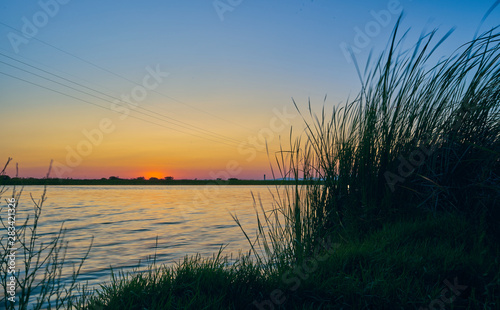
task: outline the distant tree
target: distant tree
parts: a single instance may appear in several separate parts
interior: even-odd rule
[[[227,180],[232,181],[236,181],[239,179],[235,178],[230,178]]]
[[[105,178],[101,178],[101,180],[108,180]]]
[[[118,180],[121,179],[117,176],[111,176],[110,175],[109,180]]]
[[[164,180],[170,181],[174,180],[174,177],[170,176],[168,176],[164,178],[166,179]]]
[[[160,180],[156,177],[151,177],[150,176],[149,181],[157,181]]]
[[[136,180],[145,180],[145,177],[141,176],[142,177],[137,177]]]
[[[7,175],[1,175],[0,178],[0,180],[10,180],[11,178]]]

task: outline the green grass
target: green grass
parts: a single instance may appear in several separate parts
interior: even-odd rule
[[[264,273],[262,268],[248,260],[241,260],[231,266],[221,255],[208,259],[196,257],[187,258],[175,266],[152,266],[147,272],[120,276],[113,279],[112,283],[90,299],[90,309],[179,309],[258,309],[253,303],[261,304],[270,299],[272,292],[278,289],[283,292],[279,299],[284,299],[283,309],[413,309],[426,306],[436,298],[446,286],[442,281],[447,280],[453,283],[456,277],[459,285],[467,286],[450,306],[454,309],[493,309],[500,306],[498,299],[500,292],[499,250],[489,249],[484,238],[484,231],[470,227],[466,220],[450,214],[441,214],[437,217],[389,224],[360,240],[346,241],[332,237],[337,243],[329,252],[319,252],[308,257],[317,262],[317,266],[308,262],[309,272],[304,271],[302,265],[292,265],[282,272]],[[268,305],[263,309],[272,309]]]

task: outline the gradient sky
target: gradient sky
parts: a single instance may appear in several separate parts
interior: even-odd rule
[[[327,94],[327,110],[358,94],[360,83],[353,65],[342,46],[352,46],[360,63],[364,63],[370,52],[379,53],[387,43],[400,11],[404,11],[402,29],[411,28],[407,43],[409,48],[421,32],[438,28],[441,36],[455,26],[455,31],[437,53],[444,57],[473,37],[484,15],[495,1],[393,1],[277,0],[226,0],[100,1],[52,0],[30,1],[2,1],[0,9],[0,160],[5,162],[11,156],[19,165],[19,175],[23,177],[40,177],[45,174],[51,160],[56,161],[52,176],[76,178],[99,178],[113,175],[125,178],[145,176],[210,179],[218,177],[257,178],[270,174],[268,157],[261,141],[267,139],[271,153],[278,149],[280,136],[285,147],[291,124],[298,133],[304,126],[294,110],[292,97],[304,111],[309,97],[314,109],[320,109]],[[500,10],[498,6],[480,27],[481,32],[498,25]],[[15,172],[13,164],[7,173],[12,176]],[[161,75],[153,77],[151,71],[159,71]],[[127,114],[124,108],[131,101]],[[74,89],[53,82],[48,79],[67,85]],[[144,80],[150,89],[143,87]]]

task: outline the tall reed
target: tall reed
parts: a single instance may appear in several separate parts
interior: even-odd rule
[[[276,164],[280,177],[296,179],[296,186],[278,189],[273,210],[257,212],[258,226],[256,239],[252,241],[245,232],[259,261],[266,261],[274,271],[284,270],[285,266],[302,259],[329,234],[358,235],[381,227],[384,222],[429,212],[450,211],[462,213],[477,223],[487,223],[491,234],[498,234],[500,225],[498,202],[500,197],[500,34],[497,27],[482,34],[457,49],[455,53],[446,59],[430,64],[439,47],[452,32],[447,33],[436,42],[437,30],[421,36],[412,48],[406,50],[402,43],[407,34],[399,35],[399,20],[385,51],[372,63],[370,58],[363,72],[356,66],[363,85],[357,97],[332,110],[329,117],[324,105],[320,115],[315,114],[309,101],[309,112],[305,113],[294,103],[304,122],[306,130],[296,138],[290,138],[289,148],[276,153]]]

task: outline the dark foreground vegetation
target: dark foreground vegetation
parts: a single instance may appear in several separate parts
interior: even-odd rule
[[[463,46],[447,59],[432,64],[432,56],[441,41],[434,32],[424,35],[411,50],[403,48],[396,27],[387,51],[362,72],[363,86],[358,96],[341,107],[315,115],[311,110],[303,116],[308,129],[276,155],[277,177],[309,180],[290,186],[277,186],[275,206],[255,206],[259,220],[255,236],[251,227],[241,227],[252,248],[231,264],[222,252],[212,258],[188,257],[174,266],[150,264],[147,271],[127,275],[115,274],[110,283],[93,292],[77,285],[73,297],[65,299],[67,307],[87,309],[500,309],[500,208],[500,35],[496,29],[483,34]]]

